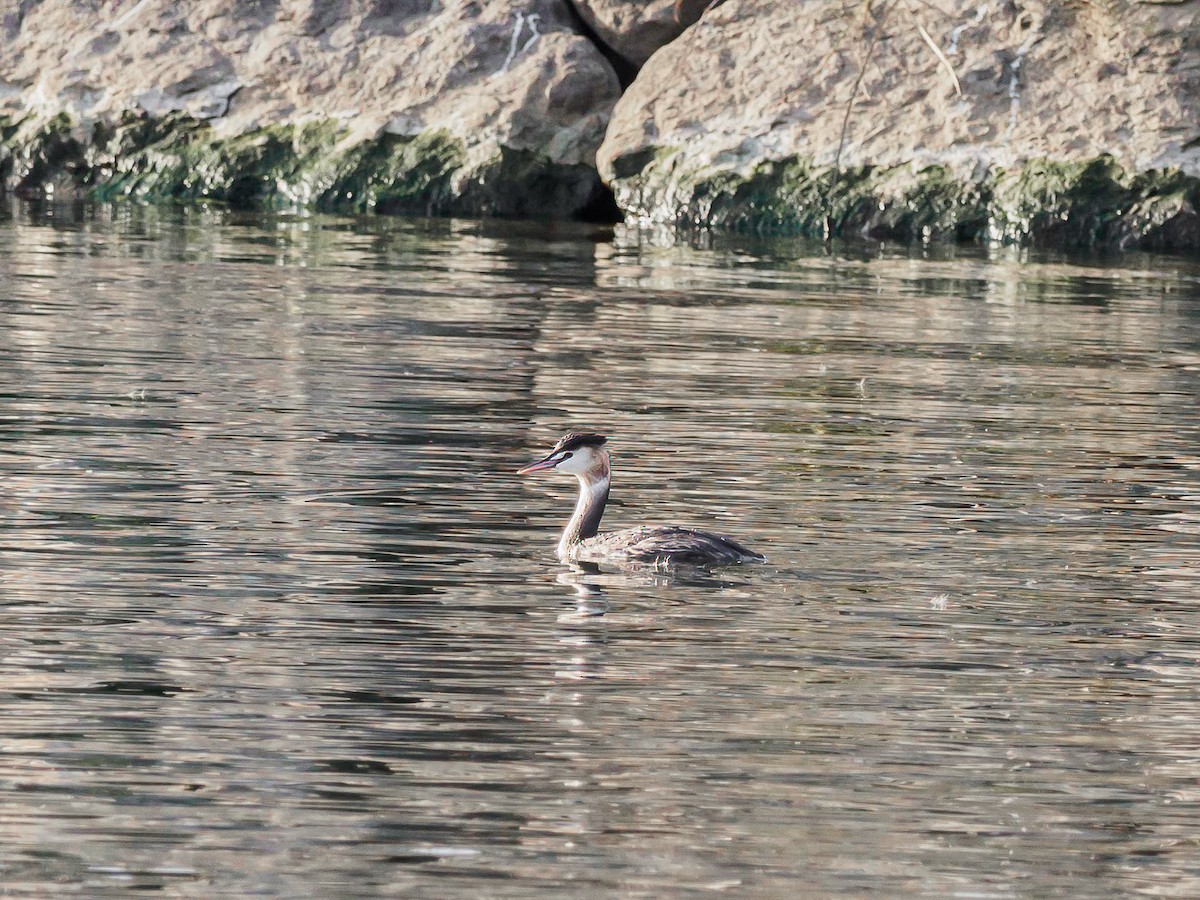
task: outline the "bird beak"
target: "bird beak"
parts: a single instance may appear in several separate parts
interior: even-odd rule
[[[539,471],[555,468],[563,458],[553,453],[544,458],[528,465],[518,470],[516,474],[523,475],[530,474]]]

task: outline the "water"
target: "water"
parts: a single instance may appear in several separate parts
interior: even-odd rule
[[[1194,896],[1200,893],[1200,591],[1200,265],[1156,257],[1068,261],[966,249],[823,248],[726,240],[707,247],[662,244],[637,233],[479,223],[238,216],[128,208],[86,214],[18,208],[0,226],[0,886],[7,895],[368,897]],[[726,531],[769,556],[769,564],[680,579],[565,570],[551,554],[573,499],[570,482],[512,474],[572,426],[611,434],[616,483],[607,526],[674,520]]]

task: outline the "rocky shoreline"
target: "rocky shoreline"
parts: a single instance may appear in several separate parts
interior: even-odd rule
[[[126,0],[83,7],[71,0],[41,0],[2,14],[0,27],[0,184],[19,197],[216,201],[239,206],[513,217],[624,218],[646,224],[816,236],[858,235],[909,240],[973,240],[1076,247],[1200,250],[1200,0],[1034,2],[816,0],[797,5],[757,0],[489,0],[378,0],[362,3]]]

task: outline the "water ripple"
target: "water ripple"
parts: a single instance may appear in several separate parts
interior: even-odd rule
[[[128,207],[87,213],[24,207],[0,226],[0,612],[5,733],[0,742],[0,884],[12,894],[330,895],[790,895],[1073,896],[1194,893],[1197,588],[1200,479],[1200,270],[1188,261],[1132,256],[1116,264],[954,248],[901,251],[700,238],[697,246],[561,226],[272,217]],[[616,478],[608,525],[680,520],[728,531],[768,554],[768,565],[690,577],[567,570],[553,559],[553,543],[572,502],[570,482],[519,479],[512,473],[570,427],[609,432]]]

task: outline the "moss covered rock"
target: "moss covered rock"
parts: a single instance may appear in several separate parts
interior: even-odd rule
[[[561,0],[503,0],[491,3],[343,3],[331,0],[286,4],[153,0],[119,6],[42,0],[0,18],[0,167],[4,186],[26,195],[84,189],[99,198],[206,199],[241,205],[305,205],[328,209],[550,216],[575,216],[602,192],[594,158],[620,87],[614,71]]]
[[[311,208],[326,211],[533,217],[569,215],[584,208],[602,188],[593,166],[557,163],[532,152],[499,147],[492,158],[477,159],[469,166],[466,145],[445,131],[355,139],[347,130],[332,122],[274,126],[228,137],[217,137],[209,126],[180,113],[158,119],[130,113],[114,126],[96,125],[84,140],[66,117],[28,125],[0,120],[0,178],[13,193],[26,198],[77,193],[102,201],[126,199],[222,202],[236,207]]]
[[[690,168],[686,151],[657,149],[653,154],[626,163],[632,171],[616,181],[618,202],[635,221],[689,228],[712,228],[766,234],[788,234],[819,237],[856,235],[905,240],[982,240],[1066,247],[1095,246],[1175,250],[1195,247],[1200,221],[1200,180],[1177,171],[1126,173],[1110,156],[1076,164],[1036,160],[1011,170],[990,172],[978,180],[958,177],[947,167],[935,165],[914,171],[911,166],[838,169],[797,158],[759,163],[744,172],[718,166]]]
[[[631,219],[680,225],[816,235],[859,233],[908,239],[951,237],[1058,245],[1200,249],[1197,233],[1197,180],[1200,176],[1200,0],[1139,4],[1029,0],[1013,4],[954,0],[936,4],[849,3],[827,0],[785,5],[767,0],[741,0],[712,7],[682,36],[653,55],[617,105],[598,159],[599,168]]]

